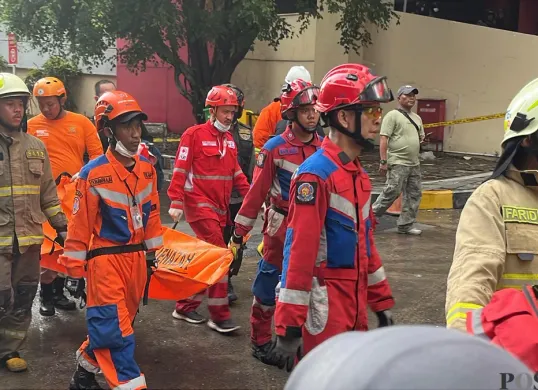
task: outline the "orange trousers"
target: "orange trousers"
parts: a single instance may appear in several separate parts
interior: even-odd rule
[[[145,379],[134,359],[135,338],[132,324],[138,309],[143,293],[147,277],[147,272],[145,256],[142,252],[114,255],[105,255],[96,257],[88,261],[87,278],[87,296],[88,304],[86,318],[88,330],[88,338],[81,346],[77,352],[77,359],[79,364],[88,371],[95,373],[101,370],[110,387],[114,389],[147,389]]]

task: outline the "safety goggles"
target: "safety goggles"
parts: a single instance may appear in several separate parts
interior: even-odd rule
[[[360,93],[359,100],[362,102],[373,102],[386,103],[394,100],[393,94],[387,83],[385,76],[374,79],[368,83],[361,94]]]
[[[313,86],[305,89],[295,96],[292,102],[292,107],[298,107],[298,106],[314,104],[319,96],[320,92],[320,88]]]
[[[363,107],[362,113],[363,113],[369,117],[376,119],[378,119],[382,116],[383,112],[383,110],[381,107],[375,106],[377,107]]]

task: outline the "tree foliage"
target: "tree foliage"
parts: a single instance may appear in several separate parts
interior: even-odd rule
[[[114,46],[118,38],[129,42],[118,49],[119,58],[135,73],[144,70],[148,64],[169,64],[174,70],[176,87],[192,103],[194,111],[200,121],[206,94],[212,85],[229,82],[236,67],[253,46],[256,39],[266,42],[276,50],[281,40],[302,34],[312,21],[322,17],[322,12],[337,13],[341,17],[335,28],[341,32],[339,43],[346,52],[359,49],[371,43],[371,36],[366,27],[370,22],[378,28],[386,29],[392,18],[397,16],[393,11],[392,1],[382,0],[317,0],[298,0],[300,27],[296,32],[284,16],[279,15],[273,0],[21,0],[2,0],[1,16],[11,31],[43,52],[72,57],[88,66],[104,60],[107,49]]]
[[[7,60],[2,56],[0,56],[0,72],[10,72],[11,70],[10,65],[9,65]]]
[[[66,109],[72,111],[76,111],[77,107],[73,98],[74,84],[82,73],[74,61],[58,56],[52,56],[42,65],[44,66],[40,69],[35,68],[30,70],[24,81],[31,92],[35,84],[38,80],[44,77],[55,77],[61,80],[65,86],[67,94],[67,98],[65,106]]]

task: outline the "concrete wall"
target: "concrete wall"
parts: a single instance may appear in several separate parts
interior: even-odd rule
[[[505,112],[513,96],[528,82],[538,76],[536,65],[538,58],[538,37],[415,15],[400,13],[400,25],[393,25],[389,30],[374,34],[372,46],[364,50],[363,57],[364,63],[374,68],[378,74],[388,75],[390,86],[395,90],[402,84],[414,84],[420,91],[420,98],[447,98],[447,120]],[[444,150],[483,153],[500,152],[500,144],[503,134],[503,119],[452,126],[445,128]],[[354,56],[350,56],[353,61],[358,59]]]

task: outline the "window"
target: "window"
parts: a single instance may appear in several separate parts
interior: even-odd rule
[[[278,13],[281,14],[298,13],[302,11],[314,10],[317,6],[317,0],[275,0],[276,8]]]

